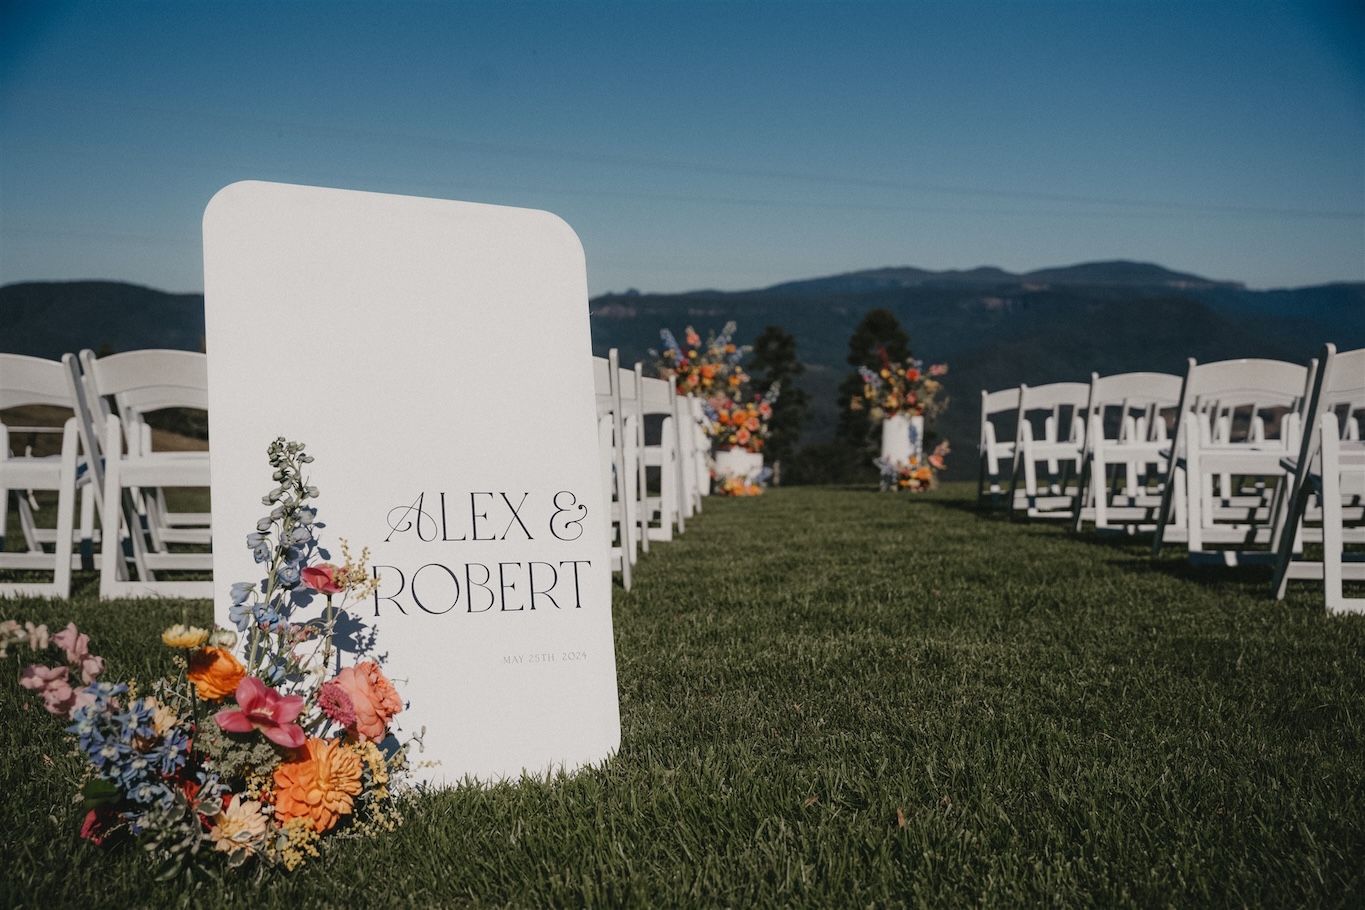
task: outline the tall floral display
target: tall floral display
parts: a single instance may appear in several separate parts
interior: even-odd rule
[[[948,371],[946,364],[935,364],[925,368],[921,360],[911,360],[904,364],[891,361],[884,350],[879,348],[882,364],[878,371],[859,366],[859,373],[863,381],[862,393],[851,400],[849,405],[852,410],[866,410],[874,423],[879,423],[882,437],[880,457],[876,460],[883,490],[908,490],[916,492],[932,489],[937,483],[937,474],[946,466],[945,457],[951,452],[947,441],[940,442],[928,455],[924,452],[925,426],[941,413],[948,401],[941,397],[942,386],[938,379]]]
[[[675,378],[678,393],[701,399],[705,418],[705,431],[712,443],[716,491],[723,495],[758,495],[771,474],[763,464],[762,450],[769,434],[772,409],[780,390],[776,383],[762,394],[752,392],[750,378],[741,365],[750,347],[736,345],[733,340],[737,323],[729,321],[718,336],[712,332],[704,343],[692,326],[687,327],[682,345],[668,328],[660,331],[664,346],[657,363],[657,372],[663,378]]]
[[[72,624],[53,636],[43,627],[10,620],[0,624],[0,657],[19,643],[60,658],[56,666],[32,665],[22,671],[21,684],[41,697],[46,710],[64,719],[86,761],[79,799],[85,812],[81,835],[98,844],[133,838],[158,862],[161,876],[168,879],[216,857],[230,869],[252,860],[294,868],[317,854],[320,841],[343,832],[353,836],[390,830],[401,821],[395,799],[407,763],[392,724],[405,705],[378,663],[363,656],[376,642],[345,606],[372,593],[378,580],[366,569],[367,550],[354,558],[343,540],[339,565],[316,538],[317,510],[308,503],[319,494],[303,476],[312,459],[300,444],[279,439],[268,448],[275,486],[262,501],[270,509],[247,539],[265,578],[232,586],[231,629],[173,625],[161,635],[179,672],[146,685],[102,681],[103,659],[90,653],[90,639]]]

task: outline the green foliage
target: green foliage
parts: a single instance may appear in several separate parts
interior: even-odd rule
[[[909,336],[902,328],[896,316],[888,309],[879,307],[868,311],[855,329],[849,340],[849,350],[847,361],[853,367],[861,366],[874,370],[881,369],[883,352],[888,360],[905,363],[913,356],[909,344]]]
[[[58,725],[16,681],[24,653],[0,661],[0,904],[19,907],[485,907],[1347,907],[1365,893],[1365,620],[1325,617],[1317,585],[1297,582],[1285,603],[1269,600],[1266,569],[1192,569],[1177,555],[1152,561],[1144,541],[1102,541],[975,512],[972,484],[918,496],[873,493],[871,488],[778,488],[754,500],[709,500],[682,536],[639,563],[632,593],[613,592],[623,731],[621,753],[604,765],[575,775],[454,788],[413,798],[398,829],[371,839],[338,839],[296,874],[233,872],[225,884],[153,883],[151,867],[135,849],[95,850],[77,839],[78,809],[69,802],[80,767]],[[0,615],[61,625],[74,619],[110,661],[110,676],[162,674],[170,658],[155,636],[182,616],[183,601],[100,604],[87,586],[73,602],[4,601]],[[208,603],[191,602],[189,621],[207,622]]]
[[[849,340],[847,362],[856,369],[839,385],[839,421],[836,439],[864,450],[867,460],[876,455],[870,440],[874,427],[866,411],[854,411],[849,408],[849,401],[862,393],[863,382],[856,368],[861,366],[874,371],[881,370],[884,357],[890,361],[904,363],[910,360],[912,355],[908,336],[893,313],[888,309],[879,307],[868,311],[855,329]]]
[[[784,465],[788,465],[796,452],[796,447],[809,406],[809,395],[794,382],[805,368],[798,358],[796,338],[779,325],[768,325],[755,339],[748,368],[754,389],[762,391],[779,382],[781,390],[777,401],[773,406],[773,415],[769,422],[770,434],[765,447],[766,458],[770,464],[778,460]]]

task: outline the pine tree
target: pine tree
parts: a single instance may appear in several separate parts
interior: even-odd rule
[[[780,390],[769,425],[770,435],[766,445],[766,452],[769,462],[789,461],[795,452],[802,425],[807,415],[809,398],[806,392],[796,387],[794,379],[806,369],[798,359],[796,338],[780,326],[769,324],[753,343],[753,354],[748,366],[752,379],[753,391],[764,394],[773,383],[780,383]]]
[[[881,369],[883,355],[890,361],[903,363],[911,359],[910,339],[893,313],[883,307],[867,311],[850,338],[847,362],[855,369],[840,386],[840,420],[836,437],[852,446],[863,447],[867,445],[872,428],[867,410],[854,411],[849,408],[849,401],[862,394],[863,381],[856,370],[860,366],[876,371]]]

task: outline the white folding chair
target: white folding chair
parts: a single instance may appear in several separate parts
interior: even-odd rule
[[[632,585],[632,567],[635,561],[635,518],[633,501],[627,489],[628,474],[625,453],[625,431],[619,384],[618,351],[612,348],[607,358],[594,357],[593,362],[599,433],[599,448],[602,460],[603,488],[605,493],[613,571],[621,573],[623,586],[628,592]]]
[[[1002,464],[1013,464],[1015,428],[1005,425],[1006,419],[1017,416],[1020,390],[1016,387],[992,392],[981,391],[981,421],[979,445],[978,502],[989,496],[991,508],[995,508],[1004,502],[1004,484],[1008,482],[1002,470]]]
[[[1166,452],[1170,444],[1164,411],[1178,407],[1182,377],[1156,372],[1133,372],[1102,377],[1093,372],[1086,412],[1086,428],[1080,475],[1081,494],[1076,501],[1074,528],[1079,532],[1086,520],[1093,521],[1096,531],[1124,531],[1128,533],[1154,530],[1161,497],[1159,483],[1166,473]]]
[[[1359,417],[1365,410],[1365,348],[1338,354],[1329,342],[1322,351],[1304,411],[1304,430],[1298,453],[1281,461],[1289,475],[1287,496],[1277,499],[1273,542],[1276,556],[1273,596],[1283,600],[1290,579],[1323,579],[1328,612],[1365,611],[1365,598],[1344,598],[1342,580],[1365,580],[1365,563],[1359,553],[1345,554],[1345,543],[1365,544],[1365,443],[1360,442]],[[1323,560],[1304,559],[1303,543],[1322,542]]]
[[[699,397],[686,396],[691,414],[691,433],[695,455],[694,464],[697,504],[697,509],[701,507],[702,498],[711,495],[712,471],[711,445],[710,434],[711,422],[706,414],[704,403]]]
[[[692,411],[692,398],[676,393],[676,378],[670,378],[674,393],[674,428],[678,445],[680,514],[682,519],[692,518],[701,507],[701,493],[698,485],[697,462],[703,460],[696,444],[695,422]],[[684,529],[680,523],[679,532]]]
[[[9,426],[0,423],[0,569],[52,572],[52,582],[0,582],[0,594],[69,598],[73,557],[74,516],[78,466],[78,430],[75,416],[66,419],[62,428]],[[64,369],[60,362],[13,354],[0,354],[0,410],[38,405],[73,409]],[[30,445],[21,453],[11,452],[11,445],[25,434],[35,437],[41,434],[60,434],[59,454],[35,455]],[[35,517],[31,491],[56,491],[56,528],[40,527]],[[9,522],[9,493],[17,493],[17,512],[25,551],[6,553],[5,540]]]
[[[680,492],[682,481],[682,463],[677,431],[675,389],[672,380],[641,376],[639,380],[641,393],[641,409],[645,421],[646,443],[642,450],[642,463],[646,470],[653,468],[658,470],[658,495],[650,495],[646,486],[644,521],[646,537],[659,541],[671,541],[676,524],[679,534],[685,529]],[[658,431],[658,443],[647,441]]]
[[[78,370],[74,358],[67,357],[82,442],[92,462],[100,459],[102,470],[91,470],[97,489],[103,535],[100,568],[101,598],[156,596],[212,597],[212,580],[173,580],[157,577],[157,572],[212,572],[209,513],[172,513],[165,504],[165,488],[209,488],[208,451],[170,452],[152,451],[145,415],[168,407],[207,410],[207,357],[200,353],[170,350],[141,350],[96,359],[89,350],[81,351]],[[171,550],[171,544],[193,544],[206,549]]]
[[[1067,482],[1076,479],[1084,436],[1083,411],[1090,392],[1087,383],[1060,382],[1034,387],[1020,385],[1010,497],[1013,511],[1023,510],[1028,517],[1071,518],[1074,498],[1078,492]],[[1038,469],[1040,463],[1046,466],[1045,484],[1040,488]],[[1024,490],[1017,489],[1021,477],[1024,484]]]
[[[645,531],[647,524],[644,481],[645,467],[642,455],[644,443],[644,426],[640,385],[642,367],[637,363],[634,368],[617,367],[618,390],[623,418],[623,449],[626,482],[625,487],[627,497],[631,500],[631,511],[634,520],[633,537],[640,551],[648,554],[650,541]],[[636,557],[633,549],[632,558]]]
[[[1267,549],[1272,536],[1270,481],[1283,482],[1286,475],[1282,459],[1298,450],[1301,410],[1307,391],[1308,367],[1279,361],[1247,359],[1198,364],[1191,358],[1183,385],[1152,554],[1158,555],[1167,540],[1186,540],[1191,561],[1232,565],[1273,561],[1275,555]]]

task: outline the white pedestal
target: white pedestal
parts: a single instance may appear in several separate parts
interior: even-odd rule
[[[721,477],[738,477],[751,484],[756,482],[763,467],[763,457],[761,453],[750,452],[743,449],[733,448],[718,451],[715,456],[716,472]]]
[[[923,450],[923,415],[910,416],[899,414],[883,419],[882,428],[881,457],[893,464],[908,464],[912,457],[921,455]]]

